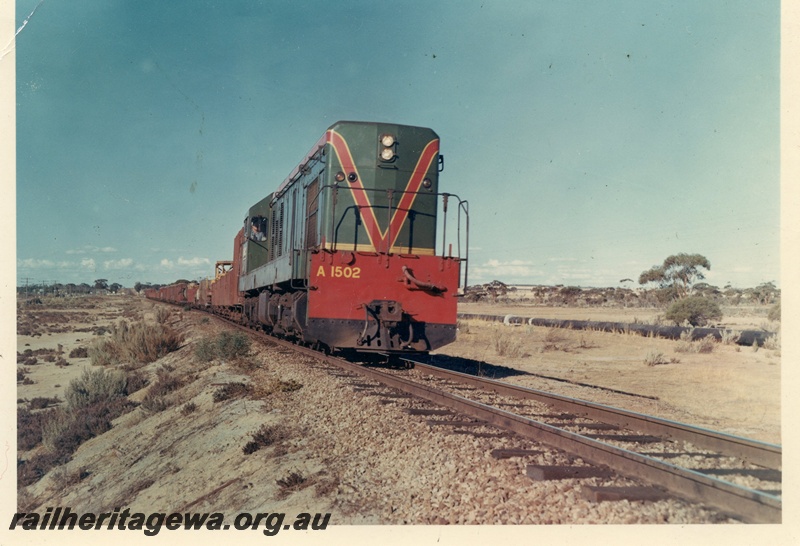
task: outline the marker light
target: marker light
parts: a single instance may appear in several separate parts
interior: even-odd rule
[[[345,178],[345,174],[342,171],[338,171],[335,176],[335,180],[338,182],[343,182]]]
[[[426,189],[431,187],[432,185],[432,181],[428,177],[424,178],[422,183],[423,185]]]

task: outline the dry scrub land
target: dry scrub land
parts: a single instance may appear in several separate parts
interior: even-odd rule
[[[634,334],[562,329],[466,320],[460,322],[459,341],[444,349],[442,353],[508,367],[522,373],[515,375],[489,367],[483,372],[487,375],[504,374],[504,381],[576,397],[773,443],[780,443],[780,407],[781,357],[779,342],[768,344],[770,348],[741,346],[731,343],[704,343],[646,337]],[[514,315],[547,318],[577,318],[568,316],[569,309],[525,309],[515,308]],[[575,313],[582,320],[619,320],[619,311],[592,312],[584,309]],[[480,313],[492,313],[491,306],[483,305]],[[754,322],[752,318],[742,317],[743,322]]]
[[[54,434],[66,430],[66,420],[44,432],[46,438],[26,436],[18,451],[24,481],[18,490],[20,510],[69,505],[73,511],[103,512],[126,506],[132,511],[255,512],[332,512],[331,524],[386,523],[703,523],[720,521],[713,513],[672,500],[640,505],[625,503],[592,504],[581,498],[578,482],[534,483],[524,476],[525,463],[567,464],[564,454],[546,453],[531,461],[493,461],[488,453],[492,447],[531,448],[531,444],[512,437],[494,441],[438,431],[403,412],[402,403],[382,404],[378,397],[366,396],[305,358],[253,338],[248,349],[223,356],[211,350],[230,328],[198,311],[187,311],[128,296],[55,300],[18,308],[17,412],[28,417],[25,433],[30,433],[37,416],[49,411],[69,412],[76,399],[68,385],[90,374],[127,378],[123,396],[110,405],[122,412],[103,427],[102,415],[93,410],[94,430],[81,430],[82,441]],[[511,367],[518,372],[503,379],[777,442],[780,438],[778,395],[780,384],[780,351],[719,345],[710,353],[676,352],[677,342],[622,335],[517,327],[470,321],[461,324],[460,339],[443,352]],[[175,350],[153,361],[92,366],[90,357],[100,341],[118,334],[122,318],[133,324],[161,325],[180,340]],[[70,443],[69,457],[38,468],[31,463]],[[662,352],[668,363],[650,366],[644,360],[653,351]],[[594,385],[590,387],[540,377],[544,375]],[[497,374],[503,369],[486,365],[486,371]],[[612,393],[610,387],[630,394]]]

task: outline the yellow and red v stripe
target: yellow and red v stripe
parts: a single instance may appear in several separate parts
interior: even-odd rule
[[[369,196],[363,185],[347,142],[341,134],[331,129],[326,134],[327,140],[332,146],[342,167],[347,173],[355,172],[358,180],[348,185],[356,204],[361,212],[362,221],[372,245],[377,250],[384,250],[388,252],[393,246],[406,219],[426,174],[439,151],[439,139],[433,139],[424,148],[420,156],[399,202],[396,206],[390,224],[385,231],[381,229]],[[388,233],[392,233],[392,241],[387,241]]]

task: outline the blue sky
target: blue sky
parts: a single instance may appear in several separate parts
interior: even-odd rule
[[[139,1],[135,2],[19,0],[16,11],[16,41],[17,187],[17,276],[34,281],[89,282],[101,277],[126,285],[212,275],[214,261],[232,256],[233,237],[250,205],[274,190],[330,124],[341,119],[394,122],[432,127],[440,136],[445,165],[440,187],[469,200],[471,215],[470,281],[616,286],[678,252],[701,253],[710,260],[709,283],[745,287],[780,280],[780,2],[709,1],[680,3],[628,1],[378,2]]]

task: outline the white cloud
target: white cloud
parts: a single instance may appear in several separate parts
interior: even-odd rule
[[[496,259],[489,259],[486,263],[469,268],[470,278],[482,280],[507,279],[517,282],[521,282],[527,279],[532,279],[543,274],[541,270],[534,266],[533,262],[522,260],[501,261]]]
[[[108,270],[109,269],[115,269],[115,270],[128,268],[133,264],[133,260],[130,258],[124,258],[124,259],[104,261],[104,268]]]
[[[43,259],[37,259],[30,258],[26,259],[18,260],[18,266],[23,268],[32,269],[45,268],[50,267],[54,267],[55,265],[54,261]]]
[[[195,257],[190,259],[186,259],[182,257],[178,257],[178,266],[193,266],[206,265],[210,265],[210,260],[207,258],[203,258]]]
[[[96,263],[94,259],[90,258],[86,258],[81,261],[81,266],[89,270],[94,271],[96,270]]]
[[[177,267],[189,268],[206,267],[211,267],[211,261],[207,258],[196,257],[188,258],[181,256],[175,261],[171,260],[167,258],[163,258],[160,262],[160,267],[167,269],[173,269]]]

